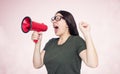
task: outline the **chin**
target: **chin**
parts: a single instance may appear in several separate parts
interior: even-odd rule
[[[59,34],[55,33],[56,36],[62,36]]]
[[[55,34],[56,36],[60,36],[61,35]]]

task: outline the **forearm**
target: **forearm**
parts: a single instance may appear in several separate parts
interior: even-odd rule
[[[38,44],[35,44],[35,46],[33,56],[33,64],[35,68],[40,68],[42,65],[41,55],[40,50],[40,44],[36,43]]]
[[[84,35],[84,36],[86,43],[87,48],[86,53],[86,62],[87,62],[89,66],[96,67],[98,64],[98,58],[97,53],[92,40],[90,33],[89,32],[85,34]]]

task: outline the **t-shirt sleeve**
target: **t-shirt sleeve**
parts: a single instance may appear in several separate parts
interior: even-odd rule
[[[75,42],[77,49],[76,47],[77,50],[78,55],[82,50],[86,49],[86,43],[84,39],[79,36],[76,37],[76,42]]]
[[[51,44],[53,40],[53,38],[49,40],[46,44],[44,48],[44,50],[47,50],[47,47],[48,49]]]

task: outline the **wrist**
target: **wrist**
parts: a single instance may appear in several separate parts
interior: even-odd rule
[[[83,35],[86,40],[90,38],[91,38],[91,36],[90,32],[85,32]]]
[[[41,45],[40,41],[39,43],[38,41],[36,44],[35,42],[35,47],[39,48]]]
[[[90,36],[90,32],[88,31],[89,32],[84,32],[83,35],[86,36]]]

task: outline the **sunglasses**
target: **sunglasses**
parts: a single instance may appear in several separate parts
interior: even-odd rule
[[[53,20],[58,21],[59,21],[64,18],[62,17],[64,16],[55,16],[51,18],[51,21],[55,21]]]

